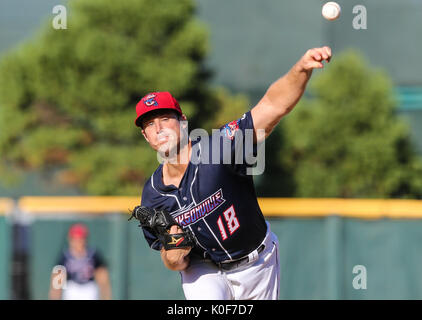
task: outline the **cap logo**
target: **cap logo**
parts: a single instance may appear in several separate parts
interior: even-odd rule
[[[156,95],[154,94],[151,94],[147,95],[144,99],[144,104],[149,107],[154,106],[158,106],[158,104],[156,100],[155,101]]]

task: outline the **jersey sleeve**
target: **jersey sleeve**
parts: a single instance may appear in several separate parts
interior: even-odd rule
[[[229,167],[237,174],[246,175],[246,168],[255,166],[257,151],[257,144],[253,142],[254,132],[254,126],[252,116],[250,110],[240,118],[226,124],[220,128],[218,143],[220,163],[226,164]],[[216,144],[214,140],[217,139],[213,133],[212,141],[213,147],[212,149],[215,150]]]
[[[96,249],[93,255],[94,269],[96,269],[102,267],[107,267],[107,266],[104,259],[103,258],[102,254],[97,250]]]

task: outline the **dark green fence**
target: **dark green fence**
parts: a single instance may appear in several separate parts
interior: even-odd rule
[[[11,243],[10,238],[10,227],[8,222],[4,216],[0,216],[0,299],[9,299],[10,285],[10,262],[11,258],[10,243]]]
[[[268,218],[272,229],[278,236],[280,244],[281,280],[280,287],[280,299],[422,299],[422,219],[396,218],[359,219],[333,215],[328,215],[323,217],[302,218],[292,217]],[[109,264],[114,299],[184,299],[179,273],[168,270],[162,264],[159,253],[149,249],[136,221],[127,222],[128,214],[62,216],[48,217],[37,216],[32,225],[30,237],[31,248],[30,265],[30,290],[32,299],[46,299],[48,294],[50,275],[59,253],[65,244],[67,230],[72,222],[85,222],[90,229],[89,243],[99,249]],[[363,274],[353,270],[360,265],[366,272],[366,290],[355,286],[353,281]],[[0,220],[0,229],[5,227],[5,223]],[[0,258],[0,264],[6,260]]]
[[[10,293],[12,264],[11,261],[12,257],[11,242],[12,238],[10,219],[6,215],[11,209],[11,200],[0,200],[0,300],[10,299]]]
[[[343,218],[332,216],[327,218],[317,219],[282,219],[272,222],[273,229],[279,237],[280,243],[281,275],[280,299],[422,299],[422,279],[420,272],[422,265],[422,220],[398,220],[394,219],[366,220]],[[358,274],[353,272],[354,267],[360,265],[366,267],[367,284],[366,289],[354,289],[353,280]]]

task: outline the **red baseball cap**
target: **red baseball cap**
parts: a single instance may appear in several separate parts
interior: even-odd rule
[[[182,115],[182,111],[176,99],[168,92],[151,92],[145,96],[138,102],[136,106],[136,110],[137,116],[135,120],[135,125],[139,127],[141,126],[141,118],[148,113],[155,110],[162,109],[168,109],[176,111],[178,114]]]
[[[83,224],[79,223],[71,226],[68,233],[69,237],[74,238],[86,238],[88,235],[88,228]]]

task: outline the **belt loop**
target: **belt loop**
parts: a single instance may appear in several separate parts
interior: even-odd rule
[[[258,251],[257,249],[253,251],[248,255],[248,262],[250,262],[255,261],[258,257]]]

